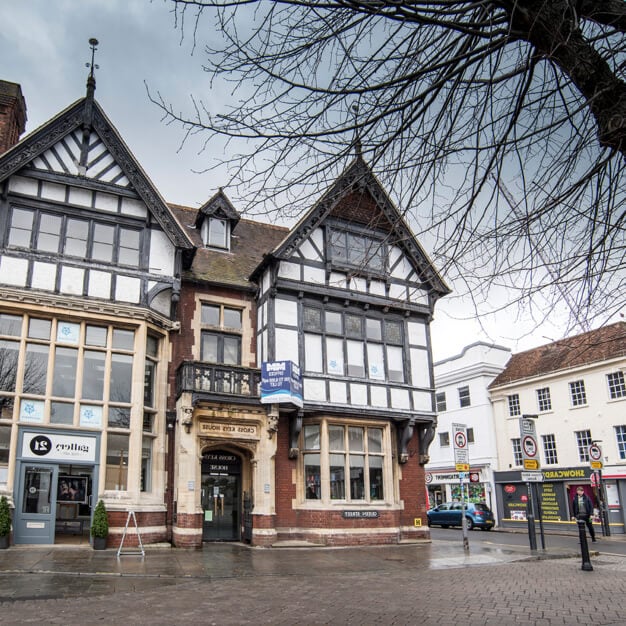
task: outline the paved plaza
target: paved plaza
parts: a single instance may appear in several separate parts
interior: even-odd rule
[[[610,552],[610,546],[592,554],[593,571],[583,571],[575,550],[557,549],[532,556],[527,548],[472,545],[468,556],[459,544],[442,541],[411,545],[333,549],[254,549],[238,544],[208,544],[201,551],[151,547],[144,556],[118,555],[115,550],[96,552],[87,547],[14,547],[0,553],[0,624],[207,624],[216,626],[242,624],[312,625],[317,624],[411,624],[442,625],[563,624],[626,625],[626,558]]]

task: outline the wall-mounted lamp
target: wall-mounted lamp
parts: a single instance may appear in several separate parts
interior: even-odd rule
[[[175,425],[177,421],[176,415],[176,411],[167,411],[166,414],[166,423],[167,429],[168,431],[172,431],[175,427]]]

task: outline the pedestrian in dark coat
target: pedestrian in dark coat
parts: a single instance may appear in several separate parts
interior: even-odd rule
[[[577,487],[577,492],[572,501],[572,505],[573,519],[586,521],[585,522],[590,534],[592,542],[596,542],[595,533],[592,522],[593,509],[593,505],[589,497],[585,494],[583,486]]]

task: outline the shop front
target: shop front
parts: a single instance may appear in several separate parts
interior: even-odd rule
[[[60,533],[86,534],[90,524],[93,503],[93,494],[97,494],[98,463],[100,442],[97,434],[89,434],[28,428],[20,430],[16,463],[14,530],[14,544],[53,544]]]
[[[464,473],[462,484],[461,481],[461,474],[454,470],[445,470],[430,471],[426,473],[426,480],[429,503],[429,509],[442,503],[461,499],[461,485],[463,485],[463,497],[473,503],[484,502],[492,509],[491,496],[491,485],[486,474],[486,467],[472,467],[469,472]]]
[[[530,504],[536,521],[541,522],[546,530],[565,530],[577,533],[577,527],[571,516],[571,502],[576,492],[577,487],[582,486],[594,505],[593,523],[597,525],[597,533],[600,534],[602,526],[601,513],[602,496],[596,474],[586,466],[543,470],[540,474],[541,481],[524,482],[523,471],[495,472],[497,506],[501,525],[506,528],[526,528]],[[602,486],[606,494],[609,507],[609,521],[611,533],[624,533],[624,527],[615,480],[606,480]]]

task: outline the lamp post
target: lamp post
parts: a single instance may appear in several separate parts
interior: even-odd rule
[[[589,455],[590,466],[596,477],[596,486],[599,504],[602,530],[603,536],[610,536],[610,529],[606,493],[602,477],[602,450],[600,444],[602,440],[592,440],[588,453]]]

